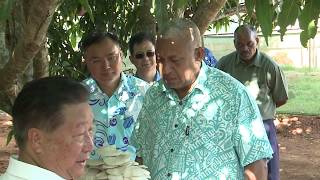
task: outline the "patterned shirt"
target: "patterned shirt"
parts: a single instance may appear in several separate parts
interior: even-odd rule
[[[217,65],[217,61],[216,59],[212,53],[208,48],[204,48],[205,52],[204,62],[210,67],[215,67],[216,63]]]
[[[210,68],[202,62],[202,67],[197,79],[196,84],[192,91],[184,98],[180,101],[174,90],[167,88],[161,80],[150,88],[147,93],[137,121],[135,131],[132,138],[132,142],[137,149],[137,155],[143,158],[144,163],[148,168],[151,173],[151,177],[155,180],[174,179],[198,180],[211,179],[235,179],[239,180],[244,178],[244,167],[251,163],[264,158],[271,158],[273,153],[266,134],[258,108],[254,100],[250,97],[242,84],[230,76],[223,72],[214,68]]]
[[[129,142],[137,117],[142,106],[143,99],[146,91],[149,87],[147,83],[133,76],[127,76],[122,72],[119,86],[110,98],[100,88],[94,79],[90,78],[84,80],[84,84],[88,87],[90,93],[89,102],[94,115],[94,149],[91,153],[91,159],[98,159],[100,158],[96,153],[95,149],[108,144],[111,145],[115,144],[117,148],[123,151],[128,151],[132,153],[132,159],[135,159],[135,149]]]

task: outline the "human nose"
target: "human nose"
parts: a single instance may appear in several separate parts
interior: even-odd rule
[[[103,61],[103,66],[101,66],[105,69],[106,69],[110,67],[110,63],[108,59],[106,58],[104,58]]]
[[[248,51],[249,49],[250,48],[246,45],[242,45],[244,46],[240,46],[240,50],[243,51]]]
[[[91,134],[92,133],[87,132],[85,136],[85,139],[83,149],[84,152],[91,152],[93,149],[93,138]]]
[[[170,74],[171,70],[171,68],[170,64],[165,62],[166,63],[161,63],[161,67],[160,65],[161,69],[161,70],[164,76],[165,75]]]

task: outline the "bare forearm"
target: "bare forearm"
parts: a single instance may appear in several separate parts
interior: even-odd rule
[[[266,160],[259,160],[252,163],[250,164],[245,167],[245,179],[248,180],[267,180],[267,176],[268,174],[267,169],[267,165]]]
[[[284,101],[278,101],[276,102],[276,106],[277,108],[285,104],[286,104],[287,100],[282,100]]]

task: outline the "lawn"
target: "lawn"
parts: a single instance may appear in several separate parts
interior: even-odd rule
[[[277,109],[277,112],[281,114],[292,114],[315,115],[320,115],[320,69],[298,68],[287,67],[283,67],[286,77],[288,81],[289,91],[289,99],[287,104]]]

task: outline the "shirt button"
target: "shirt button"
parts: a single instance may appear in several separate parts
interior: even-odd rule
[[[170,177],[171,175],[171,173],[167,173],[167,176]]]
[[[170,152],[173,152],[174,150],[175,149],[170,149]]]
[[[178,124],[175,124],[174,127],[177,128],[178,126]]]

